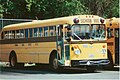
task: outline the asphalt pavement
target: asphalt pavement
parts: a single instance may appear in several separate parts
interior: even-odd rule
[[[70,80],[118,80],[120,79],[119,77],[119,73],[120,73],[118,69],[116,70],[108,70],[98,69],[97,71],[93,72],[89,72],[85,70],[82,70],[78,68],[70,69],[63,69],[62,71],[58,72],[54,72],[50,70],[49,71],[48,65],[42,65],[38,67],[33,66],[21,68],[14,68],[14,69],[9,67],[5,67],[1,69],[0,76],[0,80],[67,80],[65,79]]]

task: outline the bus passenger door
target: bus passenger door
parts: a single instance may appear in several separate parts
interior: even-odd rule
[[[64,48],[63,35],[63,25],[57,25],[56,28],[57,41],[56,45],[57,43],[56,47],[57,45],[57,49],[59,54],[60,59],[58,60],[60,64],[63,64],[65,62],[63,61],[64,55]],[[58,54],[57,57],[58,59]]]

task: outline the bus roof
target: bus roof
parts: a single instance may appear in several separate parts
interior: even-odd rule
[[[42,20],[33,20],[33,22],[27,22],[15,24],[4,26],[5,27],[1,30],[3,31],[14,30],[20,29],[24,29],[36,27],[42,26],[40,27],[45,26],[51,26],[61,24],[74,24],[73,20],[76,18],[83,19],[87,19],[85,18],[89,19],[94,18],[92,19],[96,19],[100,18],[98,19],[102,18],[96,15],[74,15],[76,16],[72,16],[57,18]],[[86,24],[85,22],[84,24]]]
[[[114,18],[106,19],[106,26],[112,28],[116,28],[120,27],[120,18],[118,18],[112,17]]]

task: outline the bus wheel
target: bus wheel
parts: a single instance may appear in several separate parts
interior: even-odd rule
[[[107,69],[113,69],[114,68],[112,56],[109,50],[108,52],[108,58],[110,62],[107,66]]]
[[[59,70],[58,59],[57,60],[56,55],[52,56],[50,59],[50,64],[49,62],[50,66],[50,69],[53,71],[58,71]]]
[[[10,61],[9,59],[10,63],[10,67],[16,67],[17,61],[17,59],[15,55],[10,55]]]
[[[15,54],[11,54],[10,57],[9,61],[10,63],[10,67],[15,68],[23,68],[24,67],[24,63],[17,63],[17,58]]]
[[[55,58],[53,60],[53,69],[57,70],[58,68],[58,60],[59,59]]]

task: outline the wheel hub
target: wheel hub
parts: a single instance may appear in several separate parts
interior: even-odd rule
[[[55,58],[53,61],[53,68],[56,69],[58,68],[58,60]]]

